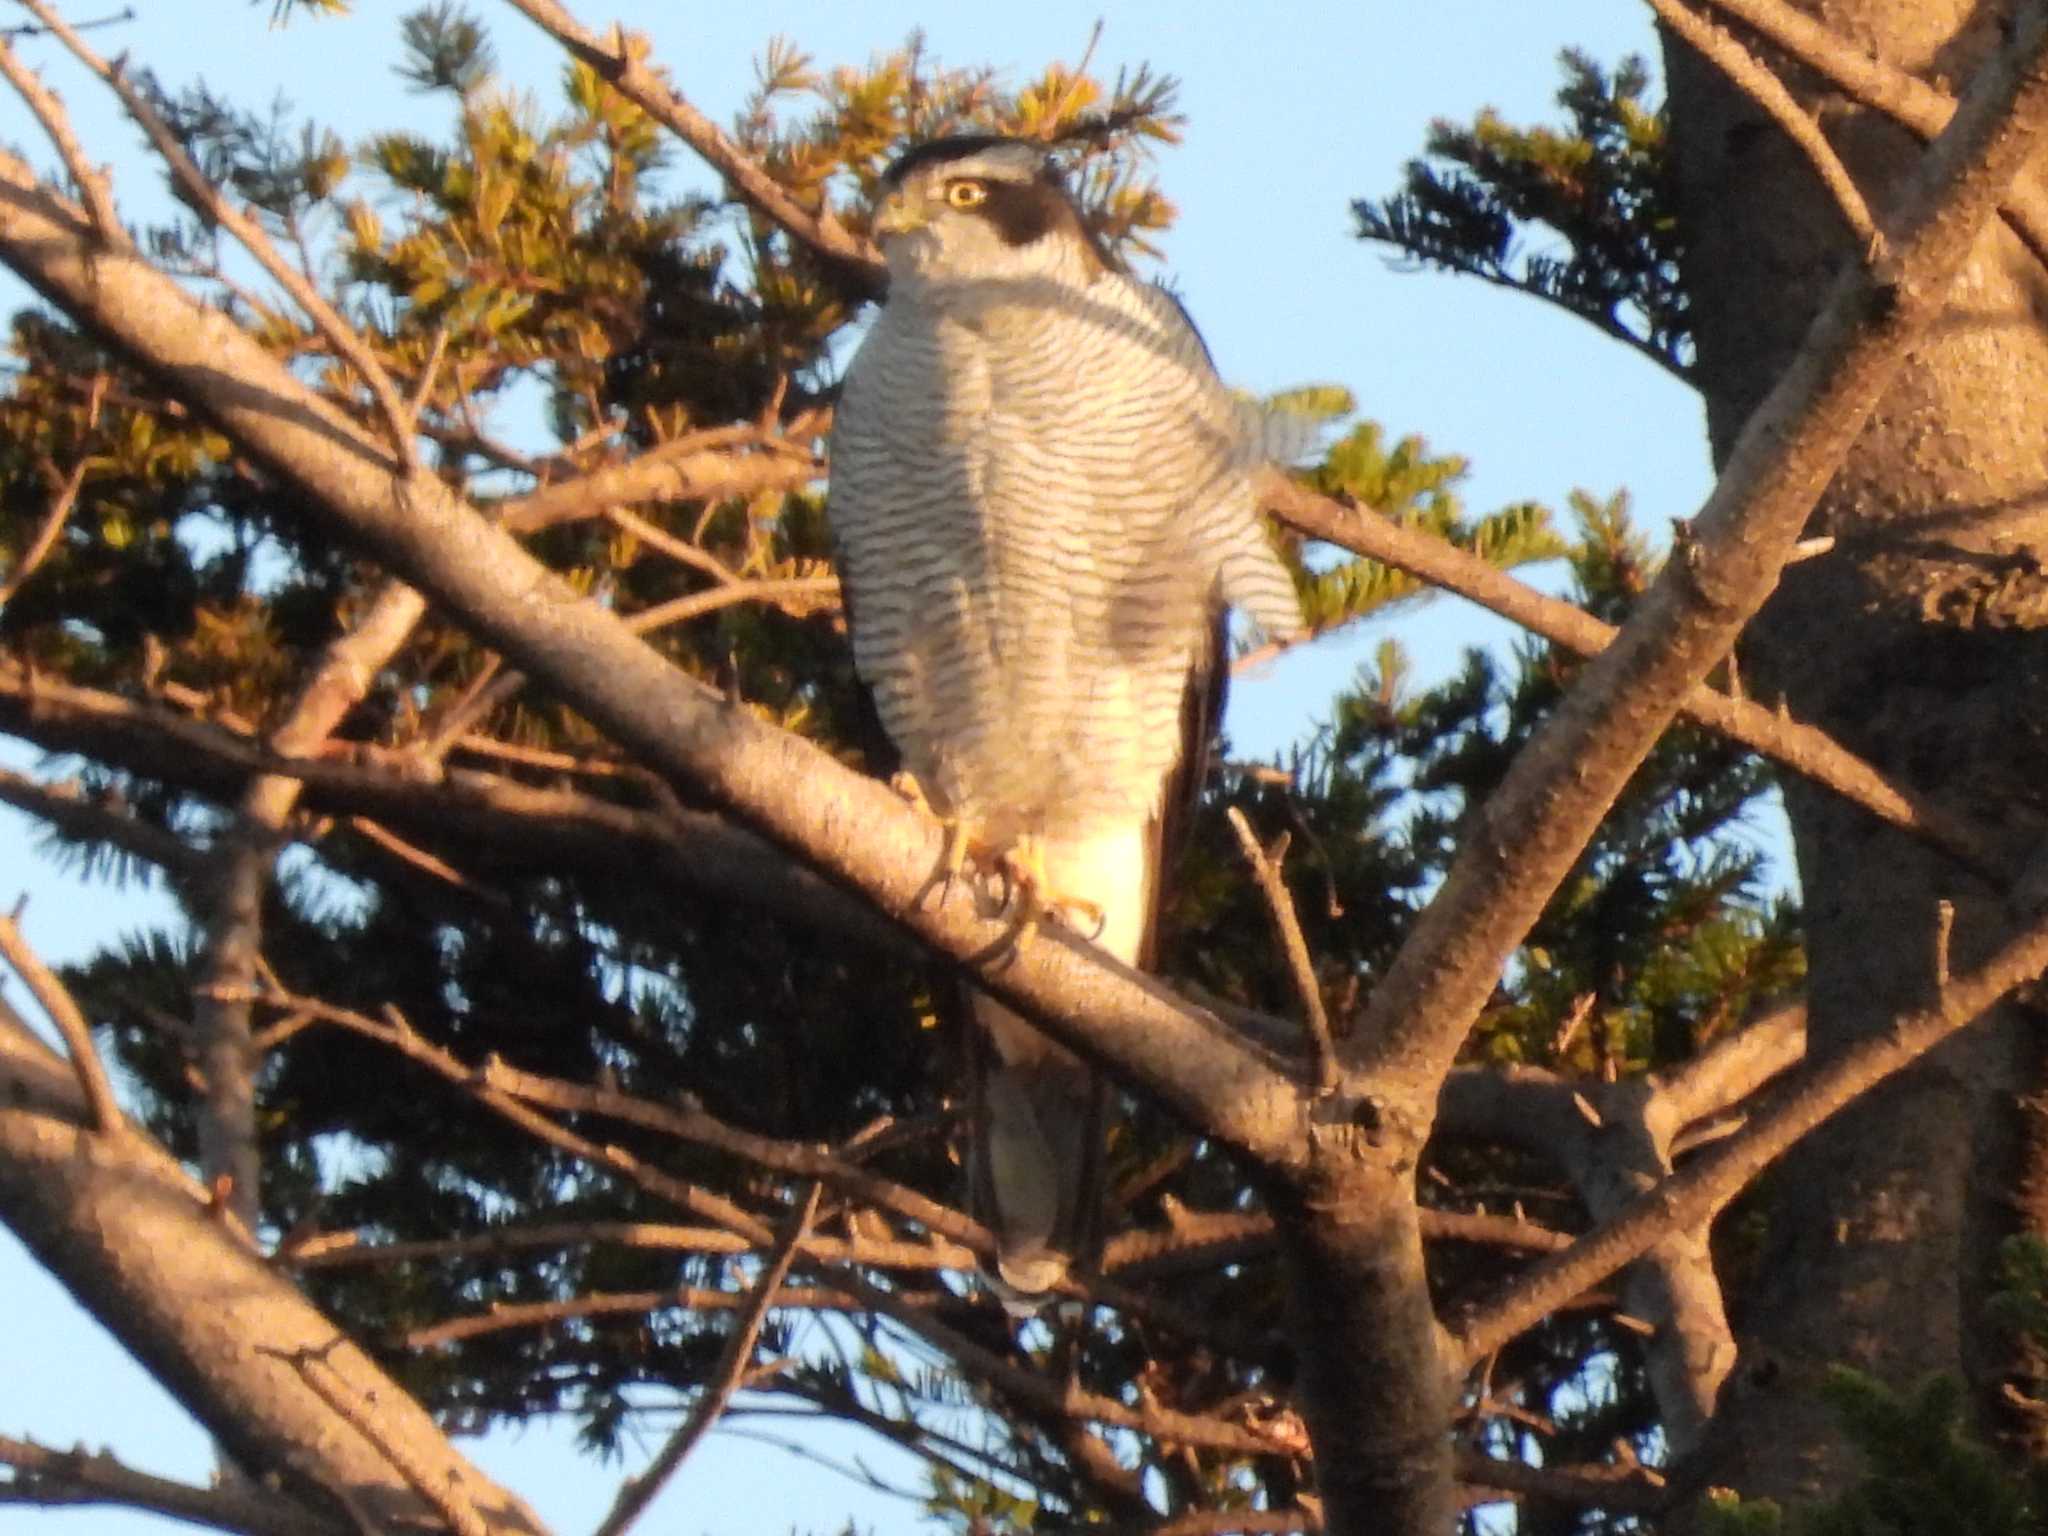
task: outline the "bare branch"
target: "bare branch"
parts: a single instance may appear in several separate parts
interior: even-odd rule
[[[601,1316],[644,1316],[672,1308],[700,1314],[744,1310],[758,1296],[689,1285],[664,1290],[589,1294],[556,1301],[529,1303],[494,1303],[479,1312],[454,1317],[408,1329],[397,1341],[409,1349],[427,1349],[496,1333],[545,1327],[556,1323]],[[779,1285],[770,1299],[771,1310],[866,1311],[865,1303],[849,1291],[828,1287]],[[910,1303],[908,1292],[894,1292]]]
[[[818,1207],[822,1186],[814,1180],[784,1225],[773,1251],[756,1282],[717,1367],[703,1386],[687,1418],[640,1476],[626,1480],[613,1506],[596,1530],[596,1536],[620,1536],[640,1515],[722,1413],[751,1364],[754,1345]]]
[[[1227,814],[1250,870],[1264,895],[1300,998],[1317,1063],[1317,1083],[1323,1091],[1335,1088],[1340,1078],[1335,1044],[1320,987],[1292,899],[1281,872],[1285,841],[1271,854],[1262,847],[1243,813],[1232,806]]]
[[[499,1229],[463,1237],[405,1242],[366,1243],[351,1231],[316,1234],[295,1239],[273,1255],[273,1263],[295,1269],[351,1267],[513,1253],[533,1249],[553,1250],[589,1244],[688,1253],[738,1254],[753,1251],[755,1245],[727,1229],[644,1222],[582,1222]],[[804,1258],[831,1264],[854,1264],[869,1268],[917,1270],[968,1269],[977,1261],[971,1248],[934,1236],[902,1241],[858,1237],[834,1238],[807,1232],[797,1250]]]
[[[92,1126],[103,1135],[117,1135],[127,1128],[91,1035],[90,1025],[60,978],[43,963],[20,930],[17,913],[0,915],[0,955],[15,971],[59,1033],[89,1110]]]
[[[1900,1016],[1886,1032],[1864,1039],[1796,1076],[1772,1105],[1757,1112],[1748,1124],[1561,1255],[1540,1262],[1497,1303],[1463,1327],[1458,1342],[1466,1360],[1478,1359],[1538,1321],[1561,1302],[1604,1279],[1669,1233],[1699,1225],[1794,1142],[1834,1112],[1964,1027],[2008,992],[2048,971],[2048,919],[2041,919],[2008,943],[1982,967],[1953,981],[1932,1007]]]
[[[1466,598],[1582,656],[1595,656],[1613,642],[1617,630],[1577,606],[1545,595],[1472,554],[1426,532],[1402,526],[1372,510],[1317,495],[1277,471],[1267,471],[1259,483],[1262,504],[1278,521],[1310,536],[1405,571]],[[1931,844],[1996,884],[2004,884],[2006,858],[1998,845],[1975,827],[1888,779],[1819,729],[1700,684],[1685,697],[1680,709],[1689,717]]]
[[[0,73],[24,100],[55,148],[100,236],[110,245],[126,247],[131,243],[118,217],[104,171],[88,162],[77,140],[61,99],[43,83],[39,76],[22,64],[9,42],[0,37]]]
[[[616,505],[646,502],[708,501],[747,497],[765,491],[794,491],[819,480],[824,470],[818,458],[783,436],[769,439],[750,450],[719,445],[728,435],[705,433],[673,439],[630,460],[532,491],[497,505],[500,525],[509,531],[523,533],[607,514]],[[748,429],[749,440],[759,435]]]
[[[106,1452],[62,1451],[0,1435],[0,1464],[13,1469],[13,1478],[0,1482],[0,1502],[52,1507],[109,1504],[143,1510],[242,1536],[350,1536],[350,1526],[246,1482],[206,1488],[163,1478],[131,1468]]]
[[[609,44],[587,30],[556,0],[510,0],[511,4],[557,40],[574,57],[588,65],[629,100],[672,131],[720,174],[748,204],[845,273],[865,296],[879,295],[887,281],[880,253],[871,245],[851,235],[825,206],[815,213],[803,207],[720,129],[662,80],[629,45],[621,28],[614,27]]]
[[[1447,1067],[1512,952],[1662,730],[1767,596],[1811,509],[1920,333],[1946,309],[1953,275],[1966,260],[1996,202],[2048,133],[2047,11],[2022,14],[2012,43],[1985,67],[1948,129],[1913,172],[1878,267],[1847,272],[1814,322],[1806,343],[1736,440],[1714,493],[1621,634],[1587,668],[1475,817],[1448,877],[1376,990],[1355,1033],[1348,1066],[1362,1074],[1393,1067],[1412,1082],[1417,1100]]]
[[[55,495],[41,525],[18,561],[0,585],[0,606],[4,606],[37,570],[55,546],[65,524],[74,509],[88,466],[88,458],[81,454]]]
[[[836,576],[815,576],[741,581],[664,602],[627,616],[625,623],[634,634],[644,634],[746,602],[765,602],[799,615],[822,606],[836,606],[840,600],[840,582]]]

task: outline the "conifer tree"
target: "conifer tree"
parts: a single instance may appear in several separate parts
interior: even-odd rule
[[[1935,149],[1886,161],[1901,186],[1834,297],[1787,304],[1813,336],[1738,360],[1687,160],[1641,66],[1567,57],[1563,127],[1441,126],[1395,197],[1356,205],[1362,235],[1565,307],[1715,396],[1723,485],[1665,556],[1614,495],[1470,510],[1462,464],[1310,387],[1283,402],[1329,423],[1320,453],[1261,484],[1315,638],[1446,587],[1500,609],[1532,638],[1424,687],[1389,643],[1283,762],[1219,761],[1177,869],[1156,989],[1054,926],[1021,946],[978,893],[935,882],[940,830],[881,783],[892,763],[851,667],[823,492],[839,344],[884,285],[864,217],[882,168],[907,142],[963,129],[1037,137],[1063,164],[1101,238],[1139,268],[1174,215],[1147,150],[1178,132],[1173,81],[1055,64],[1022,85],[903,46],[850,69],[771,43],[737,122],[709,124],[639,36],[589,32],[551,0],[510,0],[565,50],[560,96],[527,101],[497,78],[488,15],[436,4],[403,21],[408,80],[446,108],[445,128],[315,124],[105,62],[52,5],[26,6],[144,128],[185,212],[137,232],[56,102],[0,39],[0,67],[46,131],[66,181],[0,154],[0,257],[47,301],[15,318],[0,427],[0,729],[50,754],[45,773],[0,777],[64,857],[126,879],[153,869],[183,918],[51,976],[3,922],[0,947],[65,1040],[61,1057],[0,1011],[0,1218],[204,1423],[248,1480],[172,1489],[110,1462],[0,1440],[16,1499],[116,1498],[236,1530],[542,1529],[531,1509],[468,1465],[446,1433],[562,1413],[603,1453],[652,1405],[688,1412],[605,1527],[621,1530],[740,1389],[864,1425],[922,1459],[931,1511],[959,1529],[1448,1531],[1509,1500],[1490,1530],[1596,1532],[1699,1517],[1763,1529],[1778,1504],[1696,1501],[1700,1471],[1736,1487],[1725,1445],[1758,1417],[1727,1301],[1789,1283],[1775,1159],[1812,1127],[2048,967],[2048,932],[2024,901],[2025,786],[1983,770],[2000,801],[1954,794],[1824,699],[1826,732],[1749,699],[1729,649],[1797,549],[1813,502],[1966,262],[2048,118],[2039,17],[1997,42]],[[1121,1095],[1103,1248],[1058,1307],[1020,1323],[973,1278],[990,1240],[961,1202],[962,1063],[951,988],[969,973],[1113,1072]],[[1791,785],[1809,891],[1830,830],[1978,885],[1922,989],[1864,997],[1866,1028],[1840,1025],[1842,955],[1771,878],[1744,820],[1774,784]],[[1839,1473],[1816,1520],[1910,1523],[1938,1487],[1963,1488],[1983,1530],[2019,1530],[2039,1504],[1966,1433],[1961,1386],[1835,1373],[1842,1438],[1896,1462],[1867,1485]],[[1968,649],[1988,675],[2025,641],[2031,577],[2017,565],[1969,589],[2004,629]],[[1805,1063],[1808,934],[1835,977],[1828,1050]],[[672,197],[663,170],[687,154],[718,170],[723,198]],[[1573,591],[1546,598],[1511,573],[1562,558]],[[1531,222],[1562,237],[1562,254],[1526,255]],[[2006,1312],[2031,1317],[2022,1248]]]

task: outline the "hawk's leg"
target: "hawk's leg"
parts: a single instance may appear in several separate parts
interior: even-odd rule
[[[1009,942],[1011,949],[1022,948],[1047,915],[1091,939],[1100,937],[1108,916],[1100,904],[1084,897],[1055,889],[1046,869],[1043,845],[1037,836],[1025,833],[1000,855],[997,864],[1009,881],[1005,904],[1013,908],[1013,927]]]
[[[918,779],[905,769],[891,776],[890,785],[905,800],[940,824],[944,837],[940,857],[915,897],[913,905],[921,906],[927,896],[936,890],[942,903],[962,871],[970,863],[983,870],[999,862],[990,846],[973,835],[966,820],[940,811],[932,802]],[[992,905],[980,886],[976,887],[977,902],[986,912]]]

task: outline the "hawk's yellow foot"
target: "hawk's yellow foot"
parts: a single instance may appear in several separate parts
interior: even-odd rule
[[[1037,836],[1025,833],[1000,854],[998,864],[1008,881],[1005,905],[1014,908],[1011,944],[1019,948],[1035,932],[1041,920],[1048,916],[1092,939],[1099,937],[1106,923],[1106,910],[1097,902],[1079,895],[1055,889],[1046,869],[1043,843]]]

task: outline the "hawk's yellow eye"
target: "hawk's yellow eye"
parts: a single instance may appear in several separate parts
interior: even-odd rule
[[[984,183],[976,180],[963,179],[950,182],[945,191],[946,201],[955,209],[969,209],[984,203],[988,196],[988,188]]]

